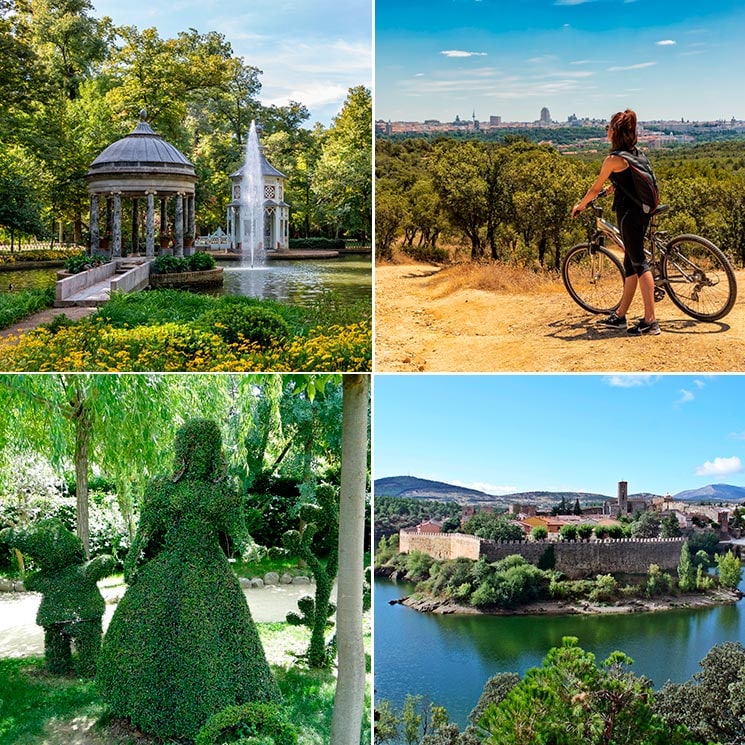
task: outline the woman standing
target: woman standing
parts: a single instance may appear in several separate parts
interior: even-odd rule
[[[626,315],[638,286],[641,292],[644,308],[644,317],[634,326],[627,329],[630,335],[655,335],[661,332],[655,316],[654,299],[654,279],[643,249],[644,236],[652,213],[642,202],[638,196],[628,157],[640,159],[648,166],[648,161],[637,151],[637,117],[633,110],[628,109],[613,115],[607,130],[612,152],[604,161],[598,177],[580,202],[572,208],[572,218],[583,211],[591,201],[600,194],[606,181],[611,180],[611,189],[614,193],[614,207],[625,250],[624,259],[625,282],[620,307],[600,323],[611,328],[626,328]],[[653,177],[649,166],[649,176],[653,184]]]

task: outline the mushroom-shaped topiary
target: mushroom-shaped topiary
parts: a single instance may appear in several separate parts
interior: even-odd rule
[[[26,589],[41,592],[43,597],[35,620],[45,630],[45,658],[48,671],[57,674],[64,674],[72,670],[72,645],[79,654],[78,673],[85,676],[93,676],[102,635],[101,621],[105,608],[105,602],[96,584],[98,580],[110,574],[114,567],[114,559],[109,556],[100,556],[85,562],[83,543],[58,520],[49,519],[41,521],[23,529],[7,528],[0,533],[3,540],[33,559],[40,569],[26,576],[24,582]]]
[[[114,716],[125,717],[142,730],[161,737],[193,738],[210,717],[228,706],[279,700],[280,694],[267,662],[244,595],[220,545],[219,534],[227,534],[239,546],[246,538],[240,499],[226,481],[219,427],[212,421],[194,420],[183,426],[176,437],[174,475],[151,482],[143,502],[137,533],[125,565],[125,579],[131,584],[114,614],[101,650],[96,681]]]

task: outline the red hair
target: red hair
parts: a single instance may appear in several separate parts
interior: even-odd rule
[[[618,112],[612,116],[608,130],[610,137],[613,150],[622,150],[629,151],[633,149],[637,142],[637,118],[636,114],[633,110],[627,109],[622,112]]]

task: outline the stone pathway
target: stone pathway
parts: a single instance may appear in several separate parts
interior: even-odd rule
[[[44,633],[42,628],[36,625],[35,619],[41,598],[41,594],[28,592],[2,592],[0,596],[0,658],[42,655],[44,646]],[[297,610],[297,600],[304,595],[314,595],[315,585],[269,585],[262,588],[244,590],[254,622],[284,622],[288,612]],[[108,626],[117,603],[126,589],[124,585],[102,586],[101,591],[106,601],[106,610],[103,620],[104,631]],[[336,594],[335,589],[331,598],[334,603]]]

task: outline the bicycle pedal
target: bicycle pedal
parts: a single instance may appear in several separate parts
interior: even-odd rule
[[[665,297],[666,293],[664,289],[660,287],[655,287],[654,292],[654,302],[658,302],[662,301]]]

